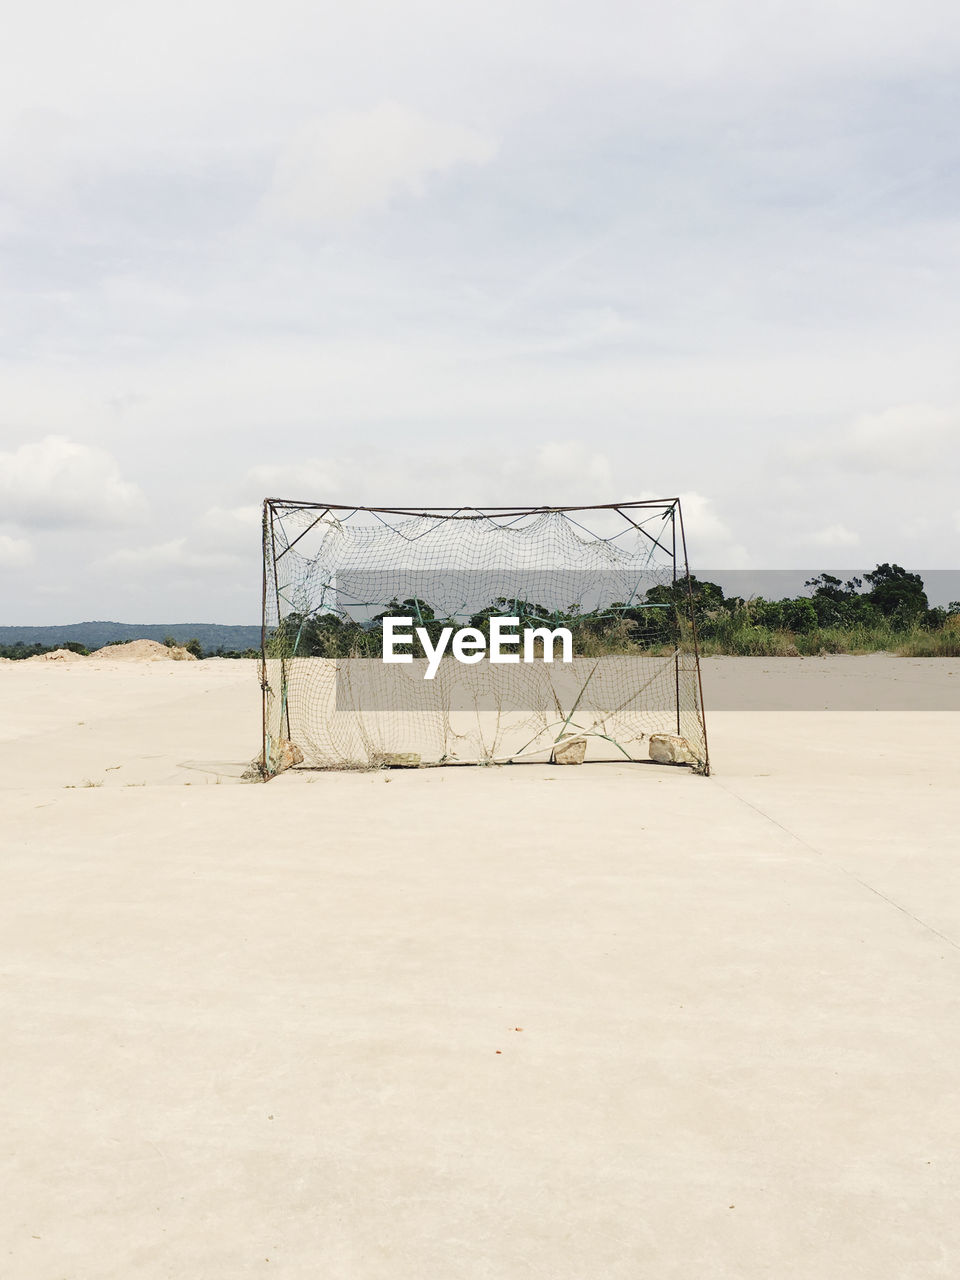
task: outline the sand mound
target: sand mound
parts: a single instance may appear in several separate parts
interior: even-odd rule
[[[126,661],[144,662],[165,661],[197,661],[196,657],[181,646],[168,647],[154,640],[140,639],[121,644],[108,645],[96,651],[92,657]]]
[[[28,662],[75,661],[85,661],[85,655],[79,654],[71,650],[63,648],[40,654],[35,654],[24,660]]]

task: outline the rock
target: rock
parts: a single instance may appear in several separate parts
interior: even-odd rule
[[[564,765],[578,765],[584,762],[587,743],[584,737],[568,739],[554,747],[551,759],[553,763]]]
[[[649,757],[657,763],[685,764],[699,764],[698,759],[691,750],[686,740],[679,736],[671,734],[654,734],[650,736],[649,749]]]
[[[384,753],[378,756],[377,763],[383,768],[418,768],[421,764],[421,755],[417,753]]]
[[[290,740],[280,739],[272,743],[268,761],[268,768],[264,768],[263,752],[247,767],[241,776],[241,781],[248,782],[264,781],[303,762],[304,758],[302,750]]]
[[[279,773],[303,762],[304,758],[302,750],[294,743],[288,740],[281,739],[273,745],[270,758],[271,772]]]

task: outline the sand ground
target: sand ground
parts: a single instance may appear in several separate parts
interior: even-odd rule
[[[704,780],[679,769],[612,764],[284,776],[265,786],[237,785],[258,744],[259,691],[249,662],[207,663],[15,665],[0,668],[3,893],[0,897],[1,1098],[0,1273],[6,1280],[240,1280],[255,1276],[405,1280],[644,1278],[655,1280],[922,1280],[960,1275],[960,1010],[960,893],[956,710],[717,711],[709,721],[715,776]],[[876,689],[867,658],[816,669],[826,707],[858,704],[846,681]],[[946,705],[960,661],[903,666],[924,689],[908,705]],[[757,680],[758,660],[707,668],[707,689]]]

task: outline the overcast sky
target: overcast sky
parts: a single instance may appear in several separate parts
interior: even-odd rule
[[[732,567],[872,565],[881,558],[914,567],[955,567],[960,527],[960,24],[951,0],[758,0],[427,3],[207,0],[39,2],[6,13],[0,65],[0,622],[256,620],[259,607],[258,500],[269,495],[387,505],[599,502],[681,494],[695,563]]]

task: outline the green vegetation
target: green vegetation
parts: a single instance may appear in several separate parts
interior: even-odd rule
[[[205,655],[212,655],[220,649],[239,655],[249,650],[259,651],[261,625],[233,625],[193,622],[158,624],[121,623],[113,621],[91,621],[47,626],[7,625],[0,626],[0,646],[15,646],[18,641],[27,646],[40,645],[43,652],[58,647],[67,647],[66,642],[77,643],[91,652],[111,643],[123,643],[139,639],[150,639],[163,643],[169,636],[178,646],[196,638]]]
[[[25,659],[36,655],[50,652],[60,649],[66,649],[81,655],[88,655],[90,650],[78,642],[68,641],[45,645],[40,643],[26,644],[20,641],[15,644],[7,645],[0,645],[0,657],[14,660]]]
[[[572,632],[575,652],[582,656],[670,651],[691,645],[690,603],[701,651],[704,655],[799,656],[887,651],[906,656],[960,656],[960,601],[945,607],[930,608],[921,577],[895,564],[882,563],[871,572],[845,582],[825,572],[804,583],[812,594],[784,599],[725,597],[720,585],[692,578],[649,590],[641,606],[614,604],[599,614],[551,613],[532,601],[499,599],[477,616],[456,621],[488,633],[490,616],[519,616],[521,626],[567,626]],[[432,638],[453,620],[438,618],[424,601],[395,601],[364,626],[338,614],[288,615],[267,642],[271,656],[376,657],[382,653],[381,623],[384,616],[412,616],[415,626],[424,626]]]
[[[204,653],[200,641],[196,637],[192,637],[181,646],[198,659],[203,659]],[[163,642],[164,646],[168,648],[178,647],[178,641],[172,636],[169,635],[164,637]]]
[[[89,656],[93,651],[85,645],[73,640],[56,641],[46,644],[38,642],[27,644],[21,640],[14,644],[0,645],[0,657],[16,660],[65,649],[84,656]],[[182,646],[199,660],[205,656],[200,641],[196,638],[191,638]],[[259,657],[259,650],[249,650],[243,653],[238,652],[218,656]],[[168,635],[162,642],[168,649],[177,646],[178,641]],[[125,640],[113,639],[107,644],[124,644]]]
[[[930,608],[921,576],[885,562],[863,576],[845,581],[823,572],[804,584],[811,594],[785,599],[726,597],[719,585],[691,577],[689,586],[701,652],[706,655],[792,656],[886,651],[906,656],[960,657],[960,601]],[[567,626],[573,634],[575,653],[588,657],[609,653],[670,652],[679,644],[690,646],[688,586],[686,580],[649,590],[642,606],[615,604],[600,614],[551,613],[533,601],[499,599],[473,618],[438,619],[429,605],[417,600],[392,601],[375,619],[363,625],[333,613],[287,616],[267,643],[272,656],[379,657],[382,651],[380,622],[384,616],[410,616],[435,639],[440,628],[451,623],[475,626],[487,635],[491,616],[520,616],[521,626]],[[183,645],[197,657],[259,658],[259,628],[202,624],[141,626],[105,622],[38,628],[0,627],[0,656],[19,660],[64,647],[85,655],[105,644],[145,638]]]
[[[826,572],[805,582],[812,595],[780,600],[725,598],[719,586],[691,579],[695,621],[703,655],[798,656],[847,653],[856,654],[885,651],[904,656],[960,656],[960,602],[954,601],[946,608],[929,606],[921,577],[893,564],[883,563],[867,574],[844,582]],[[662,592],[675,592],[675,588],[658,588]]]

